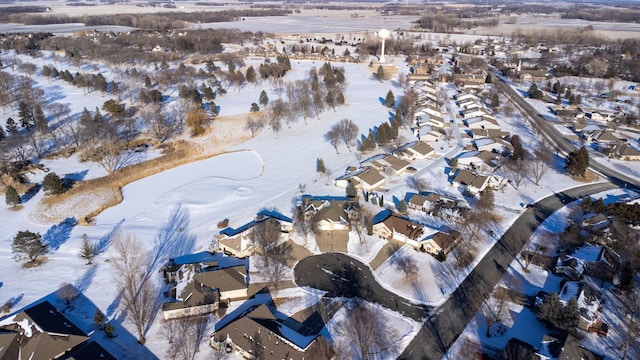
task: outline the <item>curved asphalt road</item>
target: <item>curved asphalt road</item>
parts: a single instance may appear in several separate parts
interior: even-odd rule
[[[484,300],[492,290],[531,235],[546,218],[556,211],[574,200],[596,193],[617,188],[614,184],[608,182],[581,186],[551,195],[537,202],[533,208],[523,213],[513,224],[483,258],[480,262],[452,294],[446,302],[437,308],[425,323],[414,339],[401,355],[399,359],[441,359],[454,342],[477,311]]]
[[[413,303],[409,300],[397,295],[382,287],[375,279],[369,266],[345,254],[339,253],[327,253],[318,255],[306,257],[296,264],[294,271],[297,286],[308,286],[327,291],[326,297],[358,297],[371,302],[375,302],[420,322],[424,320],[432,308],[419,304]]]

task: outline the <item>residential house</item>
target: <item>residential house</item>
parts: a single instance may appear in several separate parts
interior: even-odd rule
[[[301,323],[276,311],[274,303],[256,305],[227,321],[219,321],[215,326],[215,330],[210,340],[210,345],[217,349],[224,349],[228,352],[232,352],[246,359],[276,359],[299,360],[310,359],[314,347],[318,345],[319,329],[310,326],[308,322]],[[260,355],[256,354],[256,349],[260,349]],[[313,320],[317,320],[317,315]]]
[[[383,239],[399,241],[408,244],[421,251],[427,252],[433,255],[437,255],[441,253],[447,254],[460,239],[460,233],[454,230],[449,233],[445,233],[423,225],[405,217],[402,217],[389,211],[383,211],[375,216],[373,222],[373,233]]]
[[[482,191],[488,186],[489,180],[489,176],[479,175],[474,173],[468,170],[462,169],[458,169],[452,181],[454,186],[459,187],[463,193],[469,193],[475,195],[479,194]]]
[[[163,315],[165,320],[210,313],[216,310],[221,302],[227,302],[248,298],[247,260],[226,256],[222,253],[213,253],[204,252],[171,259],[163,269],[166,282],[174,284],[170,294],[175,300],[162,305]]]
[[[498,137],[502,138],[509,137],[510,133],[507,131],[502,131],[501,129],[485,128],[473,128],[466,131],[470,138],[475,139],[490,137]]]
[[[301,199],[301,205],[305,216],[313,220],[316,230],[323,231],[327,231],[350,230],[350,217],[355,215],[354,212],[360,212],[357,204],[347,197],[325,196],[319,196],[303,195]]]
[[[378,155],[363,162],[363,167],[371,167],[378,171],[383,172],[392,173],[397,176],[401,174],[406,171],[410,164],[408,161],[404,160],[393,155]]]
[[[477,117],[490,117],[490,115],[487,110],[478,108],[472,108],[470,109],[463,109],[459,111],[460,115],[465,119],[471,119]]]
[[[415,160],[424,160],[435,154],[435,150],[429,145],[423,141],[418,141],[402,148],[399,153],[398,156],[402,159],[410,161]]]
[[[479,98],[475,95],[468,93],[462,93],[464,94],[460,94],[454,95],[454,99],[459,103],[467,101],[479,101]]]
[[[570,334],[564,333],[558,333],[560,334],[548,335],[544,335],[539,349],[536,355],[541,359],[547,359],[570,360],[578,359],[583,360],[603,360],[605,357],[584,347],[583,342]]]
[[[608,130],[609,129],[605,129],[594,133],[587,139],[600,145],[611,145],[620,142],[620,139],[615,136],[612,131]]]
[[[219,249],[236,257],[246,257],[251,255],[253,251],[253,245],[251,239],[251,233],[256,225],[264,221],[268,221],[277,222],[281,228],[281,240],[287,240],[293,228],[293,221],[287,217],[274,211],[262,210],[257,214],[255,219],[237,228],[228,227],[220,231],[215,238],[216,246],[215,250]]]
[[[609,226],[611,222],[609,218],[606,214],[602,213],[595,214],[591,213],[584,216],[581,225],[584,230],[591,231],[596,231],[601,230]]]
[[[593,245],[591,246],[583,246],[575,250],[573,254],[569,255],[563,252],[559,257],[554,268],[554,272],[565,276],[573,280],[577,280],[581,279],[584,273],[601,279],[610,280],[616,274],[619,263],[619,256],[615,251],[605,246]]]
[[[115,358],[97,343],[89,340],[89,336],[56,308],[47,300],[31,305],[19,312],[0,321],[0,359],[102,359],[111,360]],[[87,358],[83,354],[89,355]]]
[[[630,161],[635,161],[640,160],[640,151],[637,150],[630,145],[623,142],[615,144],[610,150],[609,155],[611,157],[615,157],[621,160]]]
[[[452,82],[457,86],[461,88],[468,89],[480,89],[484,88],[486,77],[486,75],[480,74],[452,74]]]
[[[498,123],[494,118],[487,116],[478,116],[480,117],[475,117],[463,120],[464,125],[471,129],[502,129]]]
[[[406,243],[410,241],[416,245],[424,234],[425,230],[424,226],[409,219],[387,211],[384,216],[378,216],[374,217],[373,226],[373,234],[384,239],[401,241]]]
[[[545,70],[525,69],[527,70],[521,70],[518,75],[521,80],[524,81],[542,81],[546,80],[549,76],[548,72]]]
[[[592,119],[592,120],[603,121],[609,122],[617,119],[617,115],[613,113],[598,111],[594,111],[589,114],[586,115]]]
[[[449,233],[439,232],[426,237],[421,240],[418,249],[433,255],[443,254],[447,255],[460,240],[461,236],[460,232],[452,229]]]
[[[470,151],[462,153],[456,157],[458,166],[473,169],[486,169],[489,167],[494,167],[498,166],[500,161],[500,157],[495,152],[483,150],[484,151],[479,151]]]
[[[441,196],[435,193],[421,194],[411,193],[407,193],[405,198],[408,208],[415,210],[426,212],[429,213],[437,202],[441,201]]]
[[[476,150],[481,151],[486,151],[503,154],[504,153],[509,153],[513,151],[513,146],[507,141],[502,138],[498,137],[494,137],[492,138],[482,138],[473,140],[472,142]]]
[[[383,175],[379,171],[374,168],[370,167],[365,167],[362,171],[355,174],[351,177],[356,181],[356,187],[365,191],[375,191],[383,187],[385,183],[385,179]]]

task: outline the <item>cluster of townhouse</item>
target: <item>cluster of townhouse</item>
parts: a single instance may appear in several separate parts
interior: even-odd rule
[[[593,144],[598,150],[610,158],[614,158],[627,161],[635,161],[640,160],[640,151],[630,143],[635,141],[626,134],[617,131],[611,127],[611,123],[617,121],[623,114],[620,113],[599,111],[600,110],[587,111],[579,107],[559,107],[554,109],[554,114],[566,124],[566,126],[559,124],[554,127],[570,141]]]
[[[96,359],[115,360],[117,356],[113,355],[92,338],[90,334],[84,331],[55,307],[52,303],[46,299],[30,305],[24,309],[0,321],[0,359]]]

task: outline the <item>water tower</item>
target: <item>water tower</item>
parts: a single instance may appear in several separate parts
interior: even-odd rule
[[[379,62],[381,63],[385,63],[385,58],[384,54],[385,48],[385,40],[390,37],[391,34],[389,30],[388,30],[384,28],[380,30],[379,30],[377,34],[379,38],[380,38],[382,42],[380,59]]]

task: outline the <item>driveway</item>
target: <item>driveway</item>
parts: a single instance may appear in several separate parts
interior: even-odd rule
[[[336,297],[361,298],[371,302],[375,302],[390,309],[409,317],[417,321],[424,321],[431,308],[421,304],[416,304],[409,300],[397,295],[382,287],[373,276],[369,266],[345,254],[339,253],[326,253],[318,255],[311,256],[300,261],[294,269],[295,282],[299,286],[307,286],[326,291],[325,297]]]

